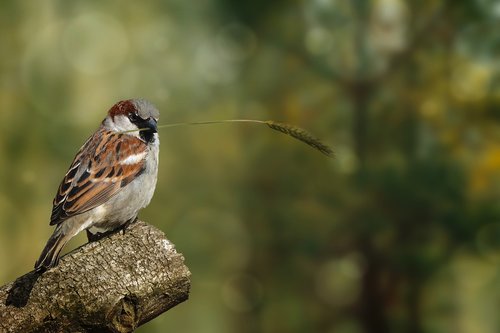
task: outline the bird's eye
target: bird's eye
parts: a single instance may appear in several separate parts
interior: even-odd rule
[[[129,120],[134,123],[135,122],[137,122],[140,118],[137,112],[133,112],[128,115]]]

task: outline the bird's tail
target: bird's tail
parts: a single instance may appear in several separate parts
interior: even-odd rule
[[[44,271],[56,266],[59,260],[59,255],[64,245],[68,242],[71,237],[68,237],[62,230],[61,225],[58,225],[49,239],[41,254],[39,258],[35,264],[35,271]]]

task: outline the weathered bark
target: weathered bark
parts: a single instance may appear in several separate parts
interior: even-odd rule
[[[44,273],[31,272],[0,288],[0,332],[131,332],[137,327],[187,299],[190,286],[190,272],[183,262],[184,258],[165,237],[163,232],[143,222],[139,221],[132,224],[124,232],[119,232],[95,242],[88,243],[63,257],[58,266]]]

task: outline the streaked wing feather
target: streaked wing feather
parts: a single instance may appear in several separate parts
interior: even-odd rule
[[[134,136],[119,134],[101,128],[80,149],[59,187],[54,200],[50,225],[58,224],[69,218],[90,210],[106,202],[141,173],[144,167],[144,160],[140,160],[133,164],[120,164],[127,156],[144,153],[147,148],[146,144]]]

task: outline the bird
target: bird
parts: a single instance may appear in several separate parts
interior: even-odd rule
[[[118,230],[123,230],[137,219],[138,212],[149,204],[156,188],[159,156],[159,137],[157,129],[157,123],[159,119],[159,111],[152,103],[144,99],[129,99],[120,101],[112,106],[98,128],[83,145],[79,150],[60,184],[54,199],[50,222],[55,228],[34,266],[36,271],[44,271],[57,266],[61,251],[69,240],[85,229],[89,241],[94,241]]]

